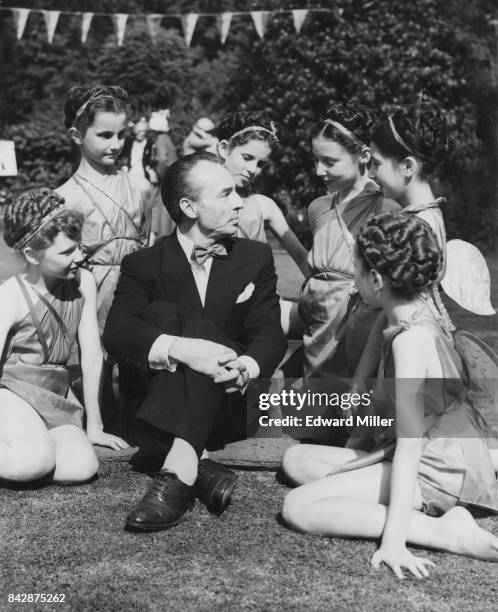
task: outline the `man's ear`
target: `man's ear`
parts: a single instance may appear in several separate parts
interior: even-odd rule
[[[217,150],[219,157],[220,157],[224,160],[226,160],[228,156],[229,152],[229,144],[227,140],[222,140],[217,142]]]
[[[198,215],[197,210],[197,204],[191,199],[186,197],[182,197],[179,202],[179,206],[182,211],[185,215],[187,217],[192,220],[196,219]]]
[[[75,127],[71,127],[68,131],[71,138],[75,144],[80,145],[82,144],[82,136],[79,130]]]

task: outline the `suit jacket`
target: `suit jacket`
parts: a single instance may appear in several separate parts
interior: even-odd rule
[[[152,303],[164,301],[175,304],[185,320],[201,316],[208,318],[240,348],[240,352],[254,358],[259,365],[261,377],[270,377],[285,353],[286,344],[280,322],[280,310],[272,252],[269,245],[241,238],[236,239],[226,259],[217,258],[213,260],[207,290],[205,304],[203,308],[190,265],[174,233],[160,240],[151,247],[132,253],[123,259],[120,278],[108,317],[103,337],[104,345],[109,352],[121,361],[144,370],[148,370],[148,356],[151,346],[162,332],[157,326],[139,315]],[[237,298],[250,283],[254,283],[254,291],[248,300],[237,303]]]

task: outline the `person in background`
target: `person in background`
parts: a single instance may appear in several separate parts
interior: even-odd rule
[[[205,151],[217,154],[217,140],[214,134],[215,129],[215,125],[212,120],[207,117],[202,117],[197,120],[188,136],[184,140],[182,150],[183,155],[187,155],[196,152]]]
[[[174,231],[175,225],[168,212],[162,204],[160,189],[165,173],[168,167],[177,160],[178,156],[174,145],[169,134],[170,130],[169,120],[170,116],[170,112],[167,108],[152,113],[149,120],[149,127],[153,134],[154,141],[150,163],[151,168],[155,175],[152,179],[154,186],[151,205],[152,210],[151,217],[151,223],[149,241],[151,247],[159,237],[169,235]]]

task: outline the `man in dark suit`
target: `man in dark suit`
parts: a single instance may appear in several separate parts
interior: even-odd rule
[[[162,187],[163,201],[178,227],[176,233],[160,240],[152,247],[129,255],[122,262],[120,279],[104,333],[104,344],[109,352],[123,362],[148,373],[140,381],[141,391],[131,393],[140,433],[139,443],[144,454],[154,446],[156,455],[162,453],[159,470],[146,494],[127,516],[126,529],[144,531],[165,529],[177,523],[193,504],[196,494],[213,512],[222,512],[228,504],[236,479],[233,472],[208,460],[198,461],[206,447],[246,437],[245,391],[250,378],[271,377],[285,350],[272,253],[268,245],[235,237],[242,201],[236,191],[233,177],[223,167],[217,157],[209,153],[196,153],[180,159],[168,168]],[[127,376],[123,382],[130,387],[133,377]]]

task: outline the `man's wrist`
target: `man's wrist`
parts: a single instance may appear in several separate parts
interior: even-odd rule
[[[151,347],[148,356],[149,367],[156,370],[165,369],[169,371],[175,371],[177,361],[179,361],[171,351],[172,344],[177,344],[178,337],[166,334],[161,334],[154,342]]]

